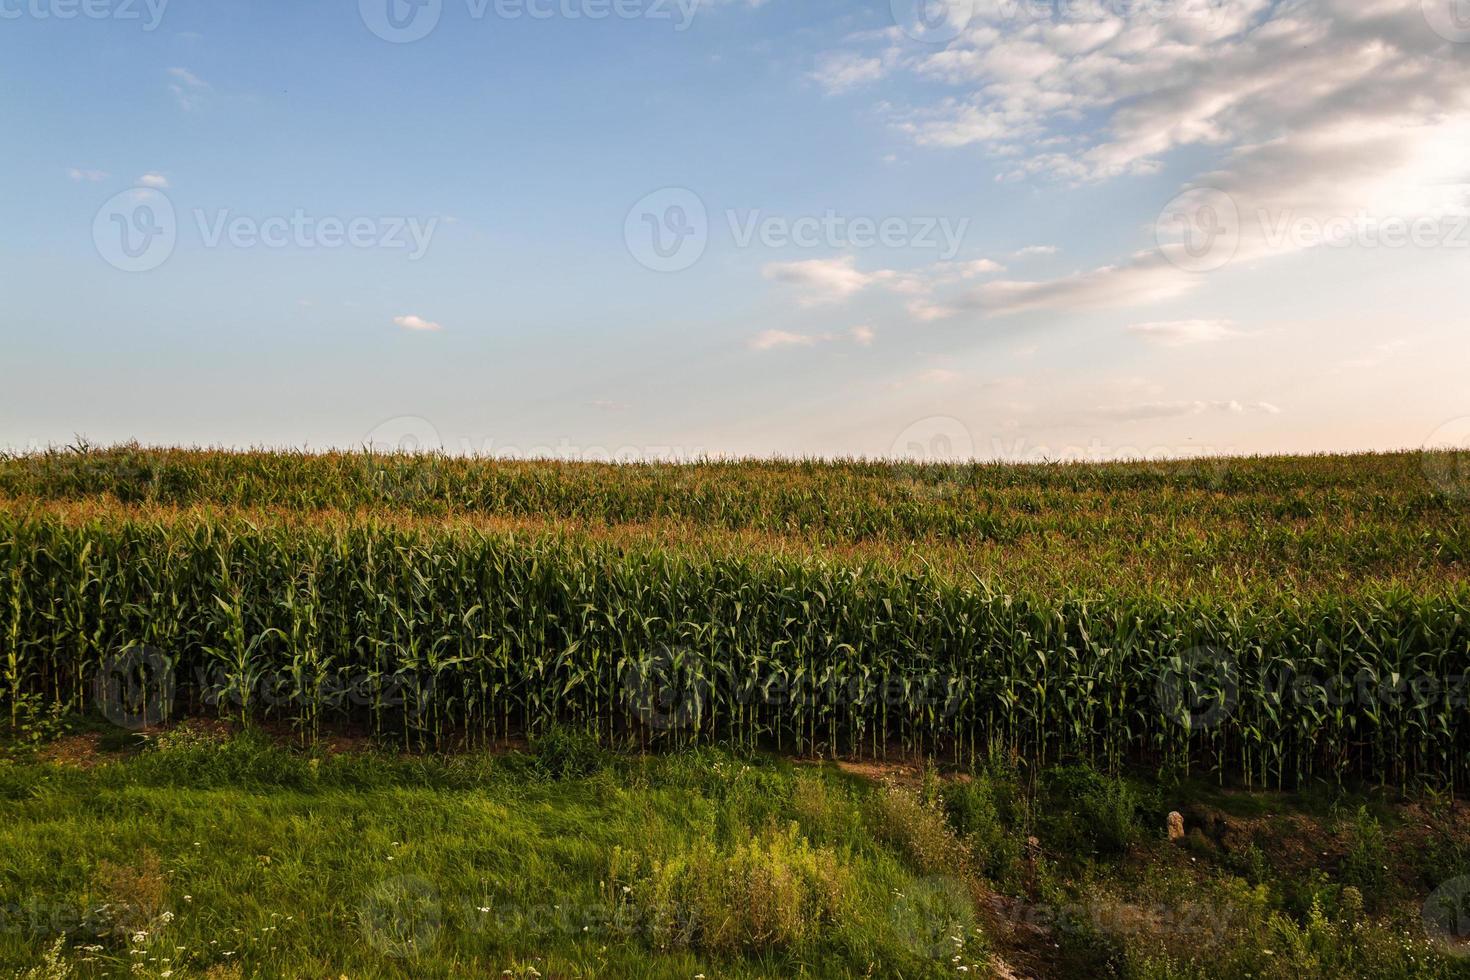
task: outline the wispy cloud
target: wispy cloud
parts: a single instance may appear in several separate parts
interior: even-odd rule
[[[922,371],[917,375],[917,379],[921,384],[933,386],[946,385],[953,383],[959,378],[958,372],[943,368],[933,368]]]
[[[442,325],[436,322],[430,321],[418,315],[402,315],[393,318],[394,324],[404,329],[419,332],[437,332],[442,330]]]
[[[770,329],[762,332],[750,342],[750,346],[753,350],[764,351],[787,347],[810,347],[815,345],[819,338],[809,335],[774,329]]]
[[[882,78],[886,72],[884,59],[880,57],[866,57],[850,52],[838,52],[823,56],[809,76],[829,94],[840,94]]]
[[[1375,345],[1370,349],[1357,356],[1339,361],[1335,366],[1336,372],[1368,370],[1376,369],[1412,345],[1409,340],[1400,338]]]
[[[1233,268],[1312,246],[1275,229],[1301,219],[1323,225],[1362,213],[1386,221],[1461,215],[1470,199],[1470,180],[1463,163],[1470,140],[1470,64],[1425,23],[1422,6],[1409,0],[1222,0],[1160,16],[1155,4],[1103,5],[1087,18],[1057,19],[1048,5],[957,3],[968,15],[954,23],[953,40],[938,49],[906,47],[892,31],[849,40],[848,53],[883,58],[886,70],[956,89],[926,103],[888,106],[899,129],[923,147],[979,146],[1004,166],[1002,180],[1046,178],[1077,186],[1132,174],[1157,174],[1185,148],[1208,148],[1211,161],[1186,187],[1221,195],[1240,216]],[[1069,311],[1148,304],[1186,294],[1205,280],[1194,270],[1171,267],[1166,246],[1152,248],[1049,281],[994,282],[952,305],[998,314],[1045,309]],[[1019,258],[1056,254],[1054,245],[1034,245],[1014,253]],[[1139,216],[1152,226],[1157,211]]]
[[[875,330],[867,326],[856,326],[845,334],[840,334],[828,332],[817,334],[800,333],[777,329],[764,330],[749,342],[750,348],[757,351],[768,351],[782,348],[801,347],[813,347],[846,339],[859,346],[866,347],[872,344],[876,336]]]
[[[66,173],[70,179],[75,182],[99,182],[106,179],[109,175],[107,172],[94,169],[69,168]]]
[[[1149,322],[1132,324],[1126,328],[1129,332],[1151,342],[1170,347],[1178,347],[1213,342],[1246,336],[1232,321],[1196,319],[1191,320]]]
[[[169,188],[170,184],[168,179],[165,175],[155,172],[149,172],[138,177],[136,183],[140,186],[160,190]]]
[[[186,111],[192,111],[201,105],[206,94],[210,88],[209,84],[186,68],[175,67],[168,70],[170,78],[169,88],[180,108]]]
[[[1148,421],[1211,414],[1231,414],[1238,415],[1252,413],[1275,415],[1281,414],[1281,409],[1272,403],[1261,401],[1246,402],[1232,400],[1192,400],[1154,401],[1096,407],[1076,414],[1069,421],[1087,424],[1103,421],[1128,422]]]
[[[917,388],[929,388],[944,387],[952,385],[961,379],[961,374],[953,369],[942,367],[932,367],[915,371],[911,371],[885,383],[883,387],[892,391],[899,391]]]
[[[858,271],[852,255],[833,259],[820,259],[768,264],[763,271],[764,278],[796,287],[801,293],[800,303],[807,306],[834,303],[845,299],[865,289],[875,281],[875,276]]]

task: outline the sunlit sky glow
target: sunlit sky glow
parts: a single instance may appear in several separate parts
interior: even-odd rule
[[[914,0],[394,0],[318,3],[207,0],[0,0],[0,215],[0,319],[4,332],[0,446],[22,449],[73,441],[313,448],[418,445],[463,452],[575,456],[886,455],[1070,458],[1418,447],[1470,427],[1470,6],[1462,0],[932,0],[917,17]]]

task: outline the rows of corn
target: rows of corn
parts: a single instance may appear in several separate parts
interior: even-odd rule
[[[1433,591],[1378,584],[1340,593],[1296,593],[1284,582],[1253,598],[1127,587],[1087,592],[1037,590],[851,558],[628,545],[574,533],[500,531],[436,521],[398,519],[388,510],[323,519],[239,516],[224,508],[150,512],[113,496],[88,511],[12,499],[0,511],[0,698],[13,722],[39,705],[97,712],[134,728],[201,713],[290,724],[306,739],[346,726],[417,747],[480,745],[538,733],[555,723],[582,727],[609,741],[667,745],[713,740],[806,753],[878,755],[918,751],[965,761],[995,754],[1035,761],[1072,757],[1111,767],[1130,762],[1202,767],[1257,785],[1292,785],[1315,775],[1460,785],[1470,773],[1470,735],[1462,676],[1470,671],[1470,590],[1452,581]]]

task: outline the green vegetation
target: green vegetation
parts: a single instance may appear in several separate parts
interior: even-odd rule
[[[1129,760],[1280,788],[1319,776],[1456,787],[1470,768],[1465,712],[1470,590],[1460,575],[1468,534],[1463,508],[1410,456],[1051,467],[764,463],[613,467],[366,456],[241,455],[126,449],[29,455],[0,461],[0,488],[12,495],[0,513],[0,692],[15,724],[31,702],[130,715],[136,725],[189,714],[289,720],[310,740],[326,725],[356,724],[415,748],[493,744],[566,722],[604,741],[677,746],[713,742],[809,753],[881,756],[897,747],[964,763],[1015,756],[1041,763],[1080,758],[1112,772]],[[1046,575],[1028,574],[1062,552],[1071,556]]]
[[[1470,773],[1470,583],[1465,574],[1465,458],[1404,455],[1026,467],[794,462],[611,466],[343,454],[319,455],[84,448],[0,459],[0,971],[29,976],[773,977],[778,976],[1453,977],[1470,975],[1462,948],[1470,903],[1470,818],[1456,799]],[[1168,841],[1166,817],[1178,810],[1185,836]]]
[[[1321,868],[1361,861],[1360,815],[1310,817],[1299,801],[1271,798],[1293,830],[1194,806],[1189,821],[1215,834],[1208,851],[1166,842],[1159,786],[1073,766],[1050,769],[1035,783],[1018,770],[988,767],[966,774],[894,767],[867,779],[840,768],[704,749],[651,757],[607,753],[575,732],[553,731],[528,754],[417,756],[388,753],[364,743],[330,751],[294,749],[263,734],[184,725],[108,753],[98,732],[71,735],[41,752],[15,745],[0,766],[0,911],[0,972],[30,976],[259,977],[647,977],[1048,976],[1329,978],[1470,976],[1470,964],[1427,942],[1417,919],[1423,896],[1412,866],[1398,866],[1375,899]],[[1390,806],[1379,837],[1395,850],[1406,847],[1417,814]],[[1438,826],[1448,839],[1470,840],[1470,818],[1459,808]],[[1261,877],[1249,878],[1236,865],[1254,848]]]

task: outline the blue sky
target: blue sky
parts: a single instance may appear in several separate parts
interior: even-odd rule
[[[694,0],[607,0],[279,2],[0,0],[0,132],[0,309],[7,383],[0,395],[0,445],[21,448],[72,441],[340,447],[417,441],[452,451],[553,455],[838,454],[1058,458],[1418,446],[1470,435],[1466,394],[1470,33],[1449,0],[1214,0],[931,0],[926,28],[908,2]],[[171,234],[133,240],[139,259],[118,251],[123,238],[162,222]],[[667,259],[650,250],[654,228],[686,247]],[[388,5],[420,39],[386,29]]]

